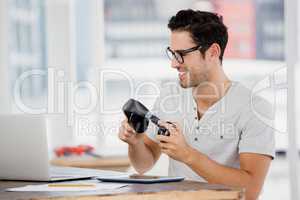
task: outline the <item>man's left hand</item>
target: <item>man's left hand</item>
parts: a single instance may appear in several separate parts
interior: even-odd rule
[[[170,133],[170,136],[158,135],[156,137],[159,142],[159,145],[161,149],[161,152],[166,154],[172,158],[172,159],[186,163],[190,155],[190,148],[191,148],[187,143],[184,136],[181,128],[179,124],[174,122],[172,122],[172,124],[159,121],[161,122],[158,124],[168,129]]]

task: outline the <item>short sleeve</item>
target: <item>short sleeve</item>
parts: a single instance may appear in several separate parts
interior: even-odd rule
[[[241,115],[241,132],[239,144],[239,153],[254,153],[268,155],[274,159],[275,155],[275,131],[273,127],[274,117],[274,112],[271,104],[267,101],[261,98],[255,98],[246,108]]]

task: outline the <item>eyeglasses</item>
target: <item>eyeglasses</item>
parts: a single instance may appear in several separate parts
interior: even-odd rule
[[[184,59],[183,57],[189,53],[197,50],[199,50],[203,47],[200,45],[187,49],[183,50],[178,50],[174,51],[169,47],[167,47],[166,52],[167,55],[170,60],[176,59],[178,63],[182,64],[184,63]]]

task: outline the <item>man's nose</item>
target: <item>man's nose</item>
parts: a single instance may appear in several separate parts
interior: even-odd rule
[[[180,64],[174,57],[171,61],[171,67],[175,69],[179,68]]]

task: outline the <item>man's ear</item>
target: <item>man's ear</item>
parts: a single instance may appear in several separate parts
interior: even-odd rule
[[[219,45],[217,43],[213,43],[209,48],[207,51],[207,55],[206,55],[209,59],[209,60],[213,61],[214,60],[219,60],[219,58],[221,54],[221,49]]]

